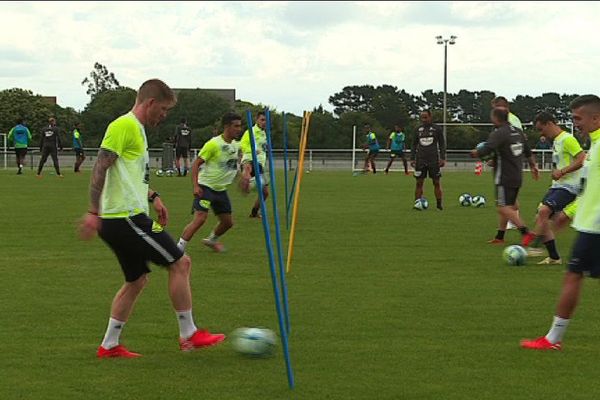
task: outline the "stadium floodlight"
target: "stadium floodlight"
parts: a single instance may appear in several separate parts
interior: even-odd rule
[[[444,140],[446,143],[446,147],[448,146],[446,134],[447,129],[446,126],[447,104],[447,48],[448,42],[451,46],[456,43],[457,36],[451,35],[449,39],[446,39],[439,35],[436,36],[437,44],[444,45],[444,84],[443,107],[443,132]]]

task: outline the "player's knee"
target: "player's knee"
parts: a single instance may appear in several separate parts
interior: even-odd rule
[[[131,287],[133,289],[139,292],[144,289],[144,288],[147,284],[149,280],[148,274],[142,274],[141,276],[134,281],[128,283]]]
[[[192,265],[191,258],[187,255],[183,255],[182,257],[173,264],[172,264],[170,268],[171,268],[173,272],[181,274],[188,276],[190,275]]]
[[[540,209],[538,213],[539,217],[543,219],[548,219],[552,213],[552,210],[547,205],[543,205]]]

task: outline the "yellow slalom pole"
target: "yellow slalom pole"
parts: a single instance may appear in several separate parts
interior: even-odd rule
[[[300,193],[300,189],[303,173],[304,156],[306,148],[311,114],[311,112],[305,112],[302,125],[300,145],[300,153],[297,167],[298,169],[298,175],[295,189],[292,213],[292,218],[289,239],[286,272],[289,273],[293,252],[293,248],[295,236],[295,231]]]

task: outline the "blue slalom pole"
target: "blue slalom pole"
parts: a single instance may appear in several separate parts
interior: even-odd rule
[[[256,144],[253,129],[253,125],[251,112],[247,110],[247,119],[252,155],[252,160],[255,173],[255,178],[256,186],[259,196],[262,219],[266,248],[268,255],[276,308],[282,345],[283,348],[289,387],[292,389],[294,388],[294,378],[289,353],[287,332],[284,323],[282,315],[281,299],[276,274],[274,258],[268,222],[265,202],[262,190],[262,181],[260,177],[258,161],[256,151]]]
[[[284,265],[280,231],[279,215],[277,203],[276,188],[275,175],[275,171],[272,151],[270,110],[267,108],[265,112],[266,122],[266,134],[268,149],[269,172],[270,176],[272,191],[272,199],[274,220],[275,226],[276,242],[278,257],[280,285],[281,289],[286,329],[288,334],[290,333],[290,327],[289,312],[287,290],[287,285],[285,277]]]
[[[288,161],[287,154],[288,142],[287,121],[287,117],[285,112],[283,112],[283,140],[284,152],[283,156],[284,162],[284,180],[286,208],[286,229],[290,230],[289,229],[289,208],[287,198],[288,200]]]

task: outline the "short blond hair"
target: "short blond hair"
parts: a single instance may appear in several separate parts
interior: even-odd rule
[[[176,97],[173,91],[166,83],[161,80],[157,79],[151,79],[144,82],[140,87],[137,93],[136,100],[137,103],[140,103],[148,99],[153,98],[160,102],[167,101],[171,101],[176,102]]]

